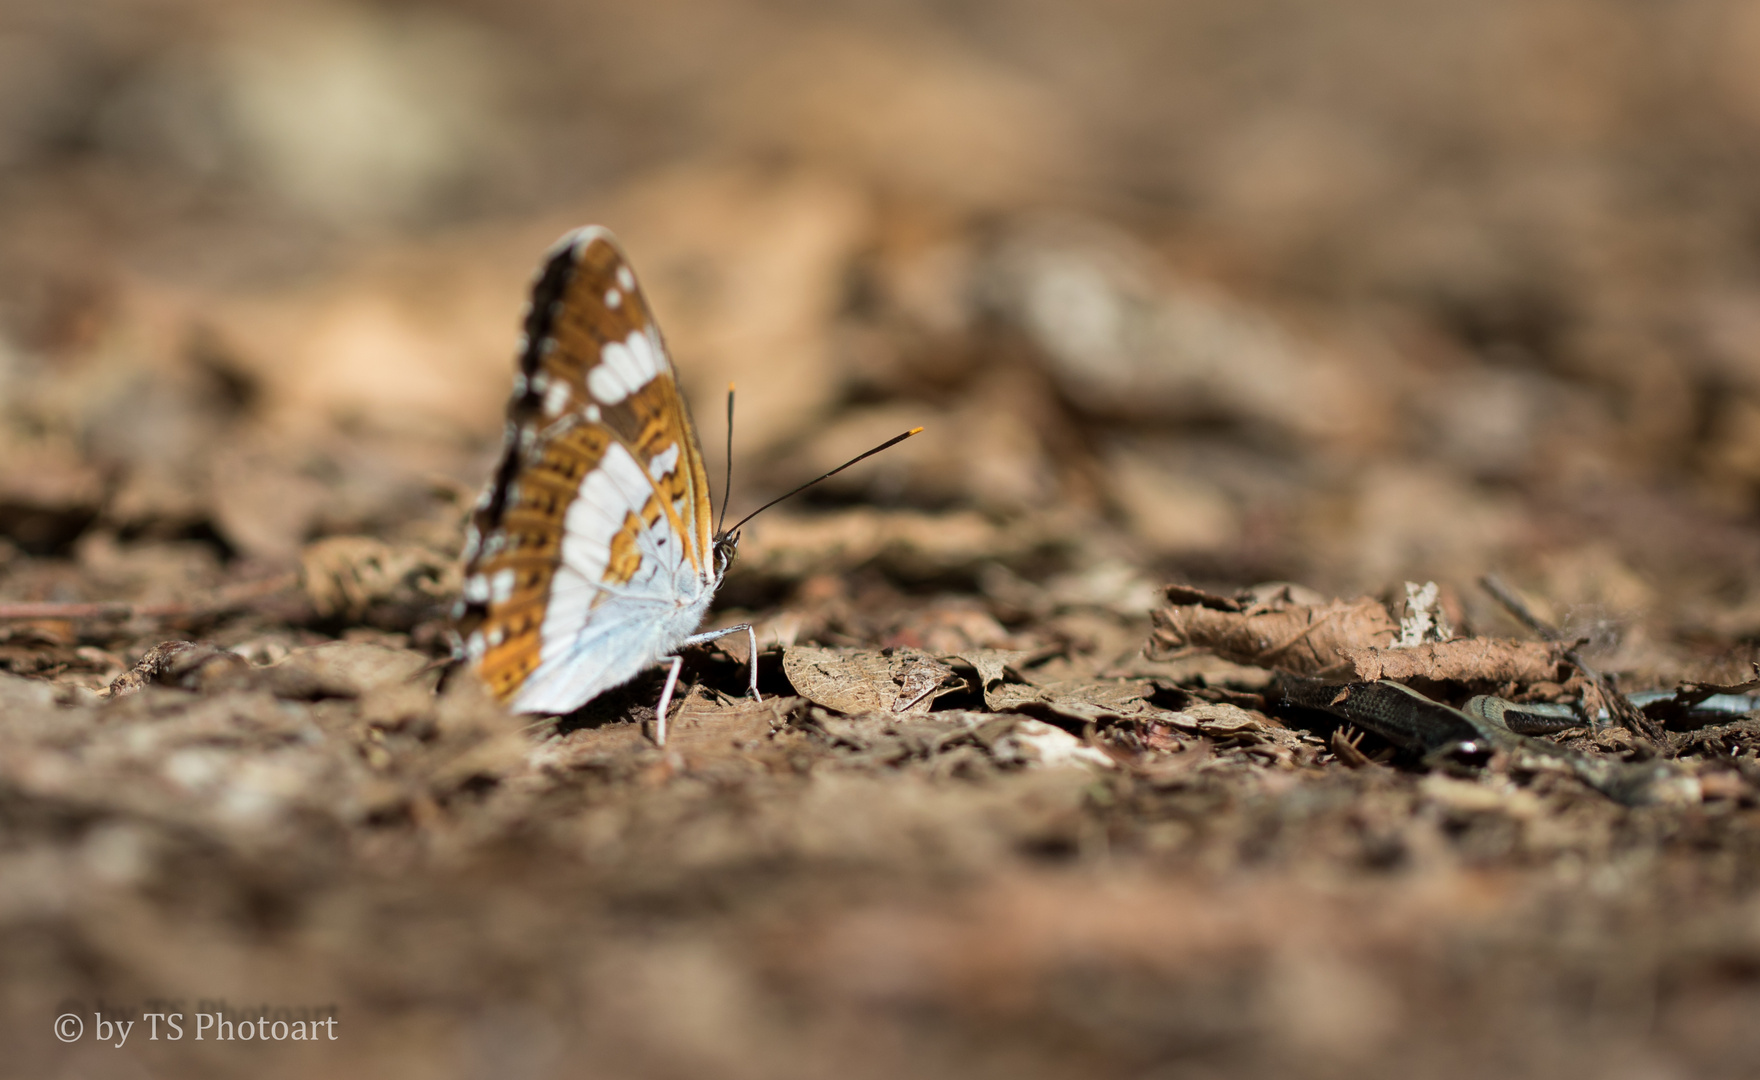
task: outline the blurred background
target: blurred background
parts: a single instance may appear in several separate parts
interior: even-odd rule
[[[1687,634],[1760,632],[1753,524],[1760,470],[1760,11],[1723,0],[1657,5],[1566,0],[1160,3],[561,3],[218,4],[203,0],[6,1],[0,22],[0,525],[8,556],[77,554],[96,537],[198,539],[220,559],[282,561],[326,534],[391,532],[433,517],[437,490],[475,488],[493,456],[522,296],[540,252],[568,226],[601,221],[621,234],[653,295],[709,444],[720,460],[720,387],[741,383],[736,508],[911,423],[930,433],[815,494],[814,501],[981,512],[991,524],[1030,522],[1066,567],[1108,563],[1213,582],[1294,577],[1333,590],[1381,589],[1402,576],[1460,581],[1500,568],[1563,607],[1666,614]]]
[[[51,1076],[50,996],[222,992],[344,1002],[355,1074],[549,1076],[594,1060],[623,1075],[1219,1076],[1265,1053],[1263,1074],[1636,1076],[1751,1075],[1760,931],[1752,802],[1650,815],[1555,785],[1508,791],[1391,771],[1232,764],[1188,777],[938,773],[822,762],[754,718],[700,770],[675,776],[626,723],[545,742],[493,709],[392,690],[290,702],[245,689],[140,696],[75,710],[164,636],[196,635],[265,663],[327,638],[443,651],[437,620],[467,508],[496,458],[524,294],[543,250],[568,228],[598,221],[620,234],[662,319],[720,488],[723,387],[738,381],[734,513],[913,425],[926,433],[753,523],[714,618],[757,617],[769,641],[1066,650],[1102,664],[1138,653],[1158,584],[1294,580],[1342,596],[1436,579],[1475,630],[1520,633],[1473,584],[1498,571],[1632,685],[1745,674],[1760,623],[1760,5],[1725,0],[886,0],[471,0],[263,3],[199,0],[0,0],[0,600],[176,602],[305,567],[309,606],[189,624],[8,621],[0,635],[1,671],[0,941],[13,1068]],[[313,586],[363,587],[362,560],[418,590],[416,610],[376,615]],[[233,1059],[126,1056],[92,1044],[59,1075],[139,1077],[153,1062]],[[305,1076],[312,1055],[234,1047],[238,1074]],[[479,725],[499,758],[460,750]]]

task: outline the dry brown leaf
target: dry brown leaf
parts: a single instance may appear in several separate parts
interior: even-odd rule
[[[1318,744],[1304,743],[1303,736],[1263,714],[1222,703],[1198,704],[1165,717],[1175,727],[1215,739],[1218,744],[1250,748],[1257,754],[1268,755],[1281,765],[1292,765],[1302,760],[1311,761]]]
[[[1396,649],[1373,647],[1344,650],[1345,655],[1355,667],[1355,678],[1363,681],[1416,679],[1437,681],[1533,684],[1562,681],[1568,673],[1562,669],[1558,647],[1547,643],[1485,638],[1472,638]]]
[[[1162,718],[1172,714],[1146,700],[1153,692],[1153,686],[1145,681],[1114,681],[1092,682],[1073,680],[1040,686],[1006,683],[986,692],[986,704],[995,711],[1016,711],[1076,724],[1123,718]]]
[[[927,713],[936,698],[960,686],[950,667],[935,658],[908,650],[876,651],[803,647],[786,648],[783,658],[784,671],[797,692],[815,703],[850,715],[873,712],[894,713]]]
[[[1146,653],[1152,658],[1164,658],[1182,649],[1204,648],[1232,661],[1312,675],[1342,667],[1346,650],[1384,646],[1397,636],[1399,628],[1383,606],[1372,598],[1312,603],[1289,587],[1278,588],[1264,598],[1247,602],[1214,596],[1181,585],[1167,588],[1168,605],[1152,613],[1156,625]]]
[[[1224,703],[1207,703],[1194,706],[1171,715],[1168,719],[1176,727],[1211,736],[1223,737],[1259,734],[1274,730],[1285,730],[1282,725],[1262,714]]]
[[[953,678],[953,670],[940,661],[926,656],[912,656],[907,659],[894,675],[900,687],[892,706],[892,712],[928,711],[936,691]]]
[[[993,699],[993,695],[1006,681],[1011,668],[1034,654],[1030,651],[1016,650],[970,649],[958,653],[956,659],[971,665],[977,674],[979,685],[984,695],[986,706],[994,711],[1001,707]],[[1014,675],[1019,678],[1017,670]]]

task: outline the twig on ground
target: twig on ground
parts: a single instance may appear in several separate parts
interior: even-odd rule
[[[65,602],[41,601],[0,602],[0,621],[43,620],[83,621],[88,620],[123,621],[139,618],[162,619],[217,615],[249,606],[298,586],[298,575],[284,574],[276,577],[237,585],[222,589],[209,598],[191,601],[154,604],[139,604],[124,602]]]

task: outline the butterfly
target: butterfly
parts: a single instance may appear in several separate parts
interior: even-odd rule
[[[745,631],[752,647],[749,692],[757,699],[755,633],[749,624],[695,634],[737,548],[738,532],[713,536],[709,489],[701,446],[653,313],[619,244],[607,229],[593,225],[567,234],[550,250],[536,277],[524,323],[500,462],[470,518],[464,544],[465,582],[453,623],[464,656],[494,693],[518,712],[562,714],[627,681],[682,647]],[[674,655],[656,721],[658,742],[681,662]]]
[[[666,714],[682,666],[676,650],[742,632],[749,636],[749,694],[758,700],[756,631],[749,623],[696,633],[735,553],[744,519],[727,531],[714,531],[702,449],[653,313],[618,242],[606,228],[590,225],[567,234],[549,251],[536,277],[524,322],[500,462],[470,517],[464,545],[464,588],[452,614],[456,651],[515,712],[565,714],[665,659],[671,664],[656,712],[655,741],[664,746]],[[827,477],[917,431],[912,431],[831,471]]]

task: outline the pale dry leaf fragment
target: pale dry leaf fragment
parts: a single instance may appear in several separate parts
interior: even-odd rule
[[[1414,582],[1405,582],[1406,600],[1398,634],[1391,646],[1397,648],[1407,648],[1430,642],[1444,642],[1454,635],[1447,616],[1442,608],[1440,588],[1432,581],[1419,585]]]
[[[1067,731],[1038,720],[1023,717],[1006,733],[990,744],[990,753],[999,763],[1047,767],[1077,764],[1088,764],[1112,769],[1116,763],[1102,751],[1086,744]]]
[[[1340,668],[1345,664],[1344,651],[1381,645],[1395,638],[1399,628],[1383,606],[1371,598],[1313,603],[1288,585],[1243,601],[1214,596],[1183,586],[1169,586],[1166,592],[1169,603],[1153,613],[1155,628],[1145,653],[1151,658],[1163,658],[1185,649],[1204,648],[1235,662],[1311,675]]]

